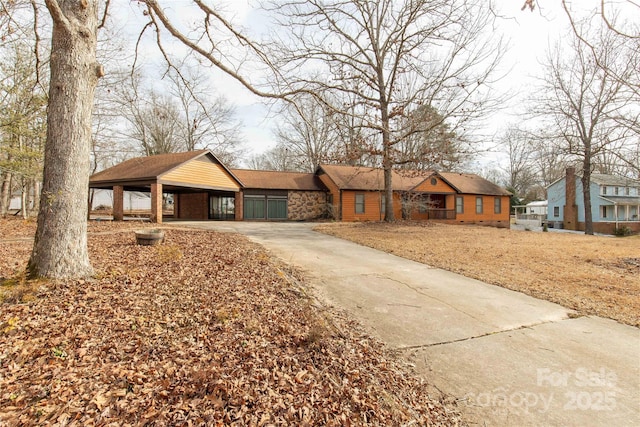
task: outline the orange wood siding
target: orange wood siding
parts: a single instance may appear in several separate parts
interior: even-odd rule
[[[208,161],[190,161],[165,174],[160,177],[161,182],[165,183],[180,184],[184,184],[201,188],[206,188],[223,189],[231,191],[239,191],[240,188],[234,179],[224,169],[221,165]]]
[[[435,193],[455,193],[456,191],[448,184],[438,177],[434,177],[430,177],[425,180],[416,187],[414,191],[418,192]],[[435,185],[431,183],[432,178],[436,181]]]
[[[464,213],[457,213],[456,218],[456,222],[467,222],[471,223],[488,222],[490,223],[500,221],[509,223],[509,196],[489,196],[487,195],[481,196],[473,194],[465,194],[463,195],[458,195],[463,197],[464,209]],[[483,212],[479,214],[476,211],[476,197],[482,197],[483,203]],[[494,201],[496,197],[501,198],[501,212],[496,214],[494,211]],[[453,202],[453,208],[455,208],[455,199]]]
[[[384,213],[381,209],[382,205],[383,192],[375,191],[366,191],[342,190],[342,221],[348,222],[359,221],[380,221],[384,220]],[[397,193],[393,193],[393,207],[395,219],[402,219],[402,213],[401,196]],[[363,194],[364,198],[365,208],[364,213],[355,213],[355,198],[356,194]]]
[[[342,203],[343,207],[342,212],[342,221],[379,221],[383,219],[383,213],[381,213],[381,192],[343,190],[342,195]],[[356,213],[355,208],[355,202],[356,194],[360,194],[364,195],[364,213]]]

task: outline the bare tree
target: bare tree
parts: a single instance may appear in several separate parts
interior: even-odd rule
[[[528,133],[533,145],[531,148],[534,153],[533,160],[534,168],[540,184],[544,189],[557,180],[563,177],[568,166],[572,165],[572,158],[565,150],[561,148],[563,144],[557,142],[556,135],[551,135],[546,130],[537,130]]]
[[[287,77],[287,87],[306,87],[338,114],[358,117],[363,126],[371,130],[374,139],[368,143],[381,158],[385,179],[386,207],[385,220],[394,221],[392,198],[392,169],[395,163],[394,146],[416,131],[399,132],[406,114],[421,105],[433,106],[455,125],[488,112],[489,106],[483,92],[502,52],[499,44],[492,45],[481,33],[492,20],[491,12],[484,2],[468,1],[431,1],[423,0],[400,2],[389,0],[372,1],[340,0],[290,0],[285,2],[272,2],[271,6],[280,15],[279,24],[287,30],[277,50],[283,53],[279,68]],[[334,104],[331,99],[342,99],[336,92],[349,94],[353,104]]]
[[[501,135],[499,143],[505,149],[509,157],[508,162],[504,170],[507,177],[506,186],[520,198],[526,198],[527,194],[536,183],[536,174],[534,168],[534,164],[535,152],[528,132],[524,131],[513,126],[511,126]]]
[[[128,126],[125,132],[128,138],[136,142],[135,150],[147,156],[151,155],[208,148],[215,152],[217,156],[230,164],[234,163],[242,151],[240,140],[239,122],[235,119],[235,110],[224,97],[219,96],[207,102],[196,97],[195,92],[201,94],[212,91],[207,89],[201,77],[186,80],[171,73],[163,96],[156,89],[143,87],[143,82],[138,78],[134,78],[119,92],[121,115]]]
[[[229,164],[234,164],[243,152],[240,141],[240,123],[236,118],[235,108],[223,95],[215,95],[215,90],[208,85],[204,74],[200,71],[183,63],[180,67],[180,71],[171,68],[167,73],[168,83],[168,91],[178,103],[180,110],[179,132],[182,148],[187,151],[198,149],[211,149],[220,159]]]
[[[590,178],[595,166],[594,160],[605,153],[616,155],[615,147],[629,138],[630,134],[628,127],[620,125],[620,118],[633,108],[637,101],[626,82],[634,72],[633,63],[626,60],[629,49],[628,40],[585,20],[582,24],[582,31],[590,30],[591,37],[598,37],[598,43],[593,46],[586,45],[580,37],[570,35],[568,48],[557,47],[547,60],[547,74],[542,83],[539,100],[539,112],[551,120],[549,128],[554,130],[561,145],[559,149],[579,160],[581,164],[581,175],[585,212],[585,234],[593,234],[590,187]]]
[[[396,151],[395,155],[396,163],[402,168],[425,170],[453,171],[470,158],[470,154],[465,148],[463,139],[459,137],[443,119],[441,115],[431,106],[420,106],[414,111],[407,114],[405,121],[399,131],[409,136],[400,140],[398,144],[394,147]]]
[[[299,100],[294,104],[286,104],[282,110],[275,134],[278,144],[276,150],[280,153],[285,153],[296,170],[301,171],[314,172],[319,164],[338,161],[339,154],[339,147],[335,132],[335,123],[332,117],[332,112],[326,106],[310,96],[305,96],[303,100]]]
[[[260,154],[255,155],[250,158],[248,162],[248,167],[252,169],[259,170],[284,171],[300,171],[300,164],[296,161],[297,156],[291,153],[288,147],[283,144],[279,144],[274,147]]]

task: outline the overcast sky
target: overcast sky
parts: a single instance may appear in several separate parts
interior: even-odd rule
[[[558,0],[541,0],[541,8],[533,12],[521,10],[523,0],[497,0],[498,13],[502,16],[495,31],[497,38],[502,32],[510,42],[510,48],[503,65],[504,78],[498,83],[503,90],[511,90],[513,94],[510,102],[489,126],[488,133],[497,132],[507,123],[520,120],[515,114],[521,112],[520,108],[530,93],[535,90],[536,83],[535,76],[543,72],[540,62],[544,57],[547,50],[568,28],[568,21],[562,10]],[[253,153],[260,153],[274,146],[275,142],[272,132],[276,114],[270,113],[263,100],[256,97],[232,79],[212,69],[212,82],[216,91],[224,95],[236,105],[238,115],[243,123],[244,140]],[[250,6],[251,0],[237,0],[215,3],[223,6],[226,16],[231,16],[234,23],[250,30],[257,37],[260,30],[265,24],[259,13]],[[122,18],[132,20],[127,26],[133,33],[139,29],[139,22],[136,23],[136,2],[128,2],[127,6],[119,10],[118,15],[126,11],[128,16]],[[186,6],[190,4],[190,0],[173,0],[167,3],[170,9],[180,9],[181,19],[185,14]],[[157,51],[150,47],[148,52],[156,52],[146,59],[157,66],[162,62]],[[580,0],[580,3],[593,8],[599,0]]]
[[[521,11],[522,2],[518,0],[498,0],[499,13],[505,17],[498,20],[498,30],[504,33],[510,41],[511,46],[503,64],[503,70],[506,75],[499,84],[504,90],[511,89],[514,93],[513,104],[505,107],[504,114],[495,120],[492,128],[496,130],[506,121],[515,121],[519,118],[512,115],[535,86],[535,76],[541,72],[539,61],[543,59],[549,43],[553,43],[561,32],[567,29],[567,20],[557,0],[543,1],[543,9],[534,11]],[[245,125],[244,131],[248,142],[255,152],[261,152],[275,144],[273,137],[269,131],[272,120],[261,100],[254,97],[235,83],[231,82],[220,90],[237,103],[239,112]],[[247,1],[241,0],[228,6],[229,11],[234,11],[239,23],[249,28],[255,28],[257,20],[254,14],[250,13],[250,8]]]

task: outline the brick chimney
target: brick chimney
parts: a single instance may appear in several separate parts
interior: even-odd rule
[[[578,208],[576,204],[576,182],[575,167],[569,167],[566,169],[565,186],[565,199],[563,225],[564,228],[570,230],[578,230]]]

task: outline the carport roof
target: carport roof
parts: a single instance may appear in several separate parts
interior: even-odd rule
[[[157,180],[162,176],[175,169],[187,162],[206,156],[210,158],[213,162],[218,164],[236,180],[241,186],[241,183],[225,165],[217,159],[210,150],[204,149],[203,150],[191,151],[179,153],[172,153],[141,157],[130,159],[112,167],[99,172],[91,176],[89,181],[92,188],[106,188],[115,185],[120,185],[125,184],[133,188],[135,185],[148,185]]]
[[[315,174],[296,172],[266,171],[256,170],[232,169],[231,171],[242,183],[244,188],[257,189],[280,190],[320,191],[324,190]]]
[[[208,153],[208,150],[193,151],[180,153],[171,153],[130,159],[110,168],[104,170],[95,174],[90,177],[90,183],[98,183],[114,181],[118,181],[145,180],[154,179],[187,161],[194,159]]]

